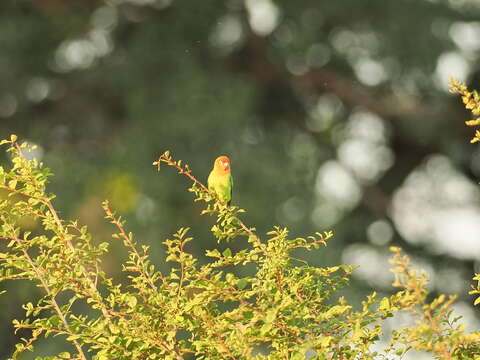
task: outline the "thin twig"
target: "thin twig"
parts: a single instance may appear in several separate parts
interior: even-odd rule
[[[158,292],[158,288],[155,284],[151,277],[143,270],[146,266],[142,258],[138,252],[130,236],[126,231],[122,223],[115,215],[111,209],[108,201],[103,201],[103,207],[104,211],[108,219],[110,219],[111,223],[115,225],[119,232],[119,236],[124,240],[130,249],[134,252],[135,256],[138,260],[140,265],[139,267],[139,271],[142,276],[147,279],[149,285],[153,291]],[[161,279],[165,285],[166,281],[162,275]]]
[[[172,160],[168,154],[164,153],[158,159],[155,163],[159,171],[160,167],[160,163],[163,162],[170,166],[176,168],[179,174],[184,175],[191,180],[194,184],[199,186],[203,192],[208,193],[210,192],[208,188],[200,181],[196,177],[192,175],[190,167],[186,164],[184,169],[179,163]],[[266,253],[266,248],[260,241],[257,235],[253,232],[251,228],[247,227],[237,216],[236,218],[238,224],[244,232],[248,234],[251,238],[255,240],[258,246]]]

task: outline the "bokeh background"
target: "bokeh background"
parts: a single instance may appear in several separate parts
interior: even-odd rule
[[[258,0],[192,1],[170,0],[4,0],[0,2],[0,133],[4,139],[12,133],[39,146],[36,155],[55,173],[48,190],[58,195],[55,204],[63,217],[87,224],[98,241],[109,240],[111,228],[104,220],[100,204],[106,198],[126,218],[138,241],[151,245],[155,263],[164,268],[162,241],[181,226],[190,226],[195,240],[189,248],[203,259],[204,249],[217,245],[208,231],[214,220],[199,215],[201,204],[192,202],[188,181],[166,167],[158,174],[151,163],[166,149],[192,166],[195,175],[205,180],[215,157],[223,153],[231,157],[235,180],[234,203],[246,209],[245,221],[263,234],[275,225],[288,226],[293,236],[304,236],[316,231],[333,230],[336,235],[327,248],[304,255],[317,266],[345,263],[360,264],[345,295],[355,304],[374,288],[383,295],[391,292],[387,247],[398,244],[430,275],[432,293],[459,293],[456,309],[474,331],[478,326],[471,296],[467,295],[473,273],[480,270],[480,150],[468,143],[473,131],[463,125],[472,116],[462,108],[460,100],[447,92],[449,75],[480,89],[480,2],[476,0],[376,0],[362,1]],[[20,304],[39,292],[26,284],[6,284],[9,293],[0,297],[0,359],[9,356],[17,339],[12,333],[11,320],[23,316]],[[112,256],[105,260],[105,268],[121,280],[119,262],[125,257],[120,244],[112,244]],[[56,342],[46,341],[39,345],[39,355],[49,355]]]

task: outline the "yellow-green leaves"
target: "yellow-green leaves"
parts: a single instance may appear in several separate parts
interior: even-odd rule
[[[480,295],[480,274],[475,274],[475,276],[473,278],[474,281],[477,281],[477,287],[471,286],[472,290],[470,291],[469,292],[470,295]],[[480,304],[480,296],[479,296],[475,299],[474,304],[475,306],[479,304]]]
[[[335,318],[343,315],[352,308],[348,305],[335,305],[331,307],[327,310],[328,311],[323,312],[320,317],[321,320],[327,320],[335,317]]]
[[[473,115],[480,116],[480,97],[477,91],[470,91],[466,85],[454,79],[455,78],[450,78],[450,92],[455,93],[460,95],[465,106],[465,108],[471,110]],[[474,281],[477,281],[477,287],[472,286],[472,290],[468,292],[471,295],[480,295],[480,278],[480,274],[476,274],[473,278]],[[480,126],[480,117],[465,122],[467,126]],[[480,131],[476,129],[474,137],[471,139],[471,143],[480,142]],[[474,304],[475,306],[480,304],[480,296],[475,299]]]
[[[480,116],[480,96],[476,90],[470,91],[465,84],[462,83],[453,78],[450,78],[450,92],[460,95],[464,104],[465,108],[471,111],[474,116]],[[480,125],[480,118],[476,118],[465,122],[467,126],[476,126]],[[474,143],[480,141],[480,131],[476,129],[474,136],[469,142]]]
[[[473,359],[479,352],[480,334],[466,333],[458,318],[452,318],[451,307],[456,297],[440,295],[429,301],[426,275],[410,268],[410,259],[397,248],[392,248],[395,294],[378,299],[375,292],[357,306],[350,305],[337,291],[346,286],[355,266],[347,265],[316,267],[304,260],[292,257],[292,252],[298,249],[320,251],[334,235],[329,231],[305,237],[292,237],[287,228],[275,227],[265,237],[239,219],[244,210],[216,202],[202,183],[193,175],[189,166],[172,158],[169,152],[163,153],[154,165],[167,164],[192,181],[190,190],[205,207],[203,211],[217,241],[236,241],[229,247],[208,249],[200,260],[188,251],[193,239],[189,227],[183,227],[163,242],[160,262],[152,261],[149,247],[141,244],[127,228],[124,220],[116,214],[107,200],[102,204],[106,219],[113,225],[112,239],[93,239],[86,227],[61,219],[45,189],[49,172],[36,161],[25,159],[23,151],[29,144],[18,145],[16,136],[2,142],[12,154],[10,167],[0,167],[0,186],[8,195],[0,203],[0,238],[3,244],[0,260],[0,280],[25,280],[33,282],[43,290],[42,297],[36,302],[26,300],[23,306],[26,318],[13,321],[15,329],[32,335],[13,350],[12,359],[18,358],[24,351],[33,350],[37,339],[52,335],[73,345],[72,351],[55,354],[54,359],[159,359],[182,360],[192,358],[215,360],[234,359],[362,359],[369,360],[390,358],[395,352],[403,354],[412,348],[427,351],[440,359]],[[125,251],[118,269],[125,273],[124,283],[119,284],[101,268],[111,241],[123,244]],[[381,336],[384,319],[407,311],[414,322],[392,332],[391,345],[384,351],[374,350]],[[478,284],[470,294],[480,295]],[[474,93],[468,99],[469,103],[478,99]],[[480,282],[480,274],[473,279]]]
[[[14,144],[17,140],[18,139],[17,135],[13,134],[11,136],[10,134],[10,139],[8,139],[10,140],[4,139],[0,141],[0,146],[6,144]]]

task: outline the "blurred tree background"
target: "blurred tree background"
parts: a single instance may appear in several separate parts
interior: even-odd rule
[[[473,271],[480,271],[480,150],[467,142],[472,132],[462,124],[470,116],[448,92],[449,74],[480,89],[480,3],[476,0],[319,1],[261,0],[191,1],[171,0],[8,0],[0,2],[0,130],[3,139],[12,133],[39,146],[36,155],[55,173],[49,189],[58,195],[55,204],[66,219],[80,218],[100,242],[110,238],[110,227],[103,218],[100,203],[106,197],[128,220],[128,227],[141,242],[152,245],[158,265],[164,269],[162,240],[181,226],[191,226],[195,240],[192,251],[202,254],[206,247],[216,246],[208,231],[212,220],[199,215],[200,205],[193,203],[187,182],[169,169],[158,174],[151,164],[167,148],[190,165],[196,176],[205,180],[216,155],[230,155],[235,179],[234,203],[248,210],[244,220],[263,234],[276,224],[289,227],[293,235],[307,235],[315,231],[334,230],[335,238],[327,249],[303,255],[316,265],[351,263],[360,265],[347,296],[360,299],[373,288],[389,293],[391,276],[388,270],[388,245],[401,245],[430,276],[433,292],[459,293],[458,310],[472,327],[478,326],[467,292]],[[2,296],[0,358],[9,355],[15,342],[10,321],[23,315],[19,304],[37,289],[25,285]],[[105,268],[121,278],[119,263],[125,258],[114,244]]]

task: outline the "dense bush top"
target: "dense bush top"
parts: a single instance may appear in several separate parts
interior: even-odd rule
[[[13,321],[16,329],[29,329],[30,336],[18,343],[11,359],[16,359],[26,350],[34,351],[34,342],[40,337],[52,335],[72,344],[74,350],[57,354],[48,359],[282,359],[385,359],[412,349],[424,350],[442,359],[471,359],[480,355],[480,332],[466,333],[458,318],[452,318],[451,306],[456,297],[441,295],[427,302],[426,275],[410,268],[409,258],[392,246],[393,285],[399,289],[393,296],[380,298],[374,293],[364,300],[360,310],[355,310],[346,299],[337,295],[337,290],[346,285],[354,266],[345,265],[317,268],[291,256],[292,251],[300,248],[318,252],[333,237],[332,232],[319,233],[305,238],[291,238],[287,229],[276,227],[264,237],[257,234],[255,228],[245,225],[239,217],[244,209],[223,204],[194,176],[189,166],[174,160],[167,151],[154,163],[159,169],[162,164],[172,167],[192,181],[191,191],[197,200],[206,203],[202,213],[216,218],[211,230],[217,241],[238,241],[245,245],[240,251],[210,249],[204,254],[211,260],[202,266],[188,250],[189,228],[181,228],[169,239],[164,240],[166,261],[174,264],[168,273],[161,273],[149,259],[149,248],[138,243],[106,201],[102,204],[105,216],[114,226],[113,241],[122,241],[129,258],[121,267],[128,275],[128,284],[117,284],[101,269],[101,259],[108,252],[109,243],[94,241],[84,226],[60,218],[53,204],[54,195],[45,192],[50,171],[35,159],[28,156],[33,147],[12,137],[2,141],[11,157],[11,165],[0,168],[0,187],[5,195],[0,204],[2,251],[0,255],[0,280],[29,280],[44,290],[40,301],[24,303],[25,319]],[[384,335],[382,327],[384,320],[399,312],[409,312],[414,320],[407,326]],[[254,270],[253,276],[238,277],[236,269],[249,264]],[[385,342],[382,352],[372,347],[382,338]]]

